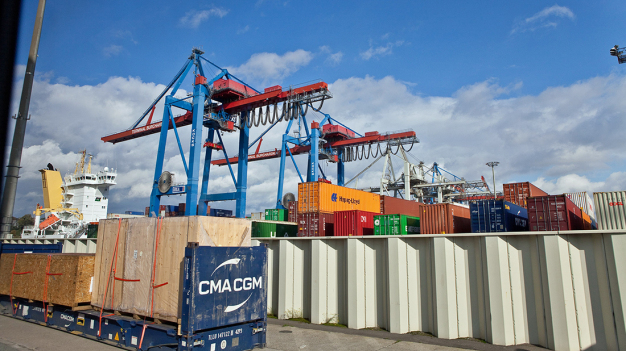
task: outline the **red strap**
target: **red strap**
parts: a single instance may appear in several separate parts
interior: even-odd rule
[[[51,276],[58,276],[64,274],[62,273],[46,273],[46,275]]]
[[[26,272],[14,272],[11,274],[17,275],[21,275],[33,273],[32,271],[28,271]]]
[[[159,285],[153,286],[154,289],[164,286],[168,284],[168,282],[166,282],[164,283]]]
[[[113,278],[116,280],[127,282],[138,282],[141,280],[139,279],[126,279],[115,277]]]
[[[104,297],[99,317],[99,324],[98,337],[101,337],[102,314],[105,307],[109,284],[112,272],[114,273],[115,271],[113,267],[113,261],[116,262],[118,245],[119,241],[119,237],[122,219],[120,218],[118,222],[118,230],[113,255],[109,272],[105,289]],[[113,300],[114,294],[112,297],[112,308],[113,306]],[[115,285],[115,278],[114,282]]]

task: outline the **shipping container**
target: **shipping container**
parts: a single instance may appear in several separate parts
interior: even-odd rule
[[[601,230],[611,230],[626,229],[626,211],[623,204],[626,203],[626,191],[615,191],[613,192],[598,192],[594,193],[594,197],[597,220],[597,227]]]
[[[251,219],[254,220],[265,220],[265,213],[263,212],[254,212],[252,213],[251,214]]]
[[[521,182],[517,183],[503,184],[504,200],[516,204],[525,208],[527,208],[527,203],[526,199],[529,197],[547,196],[548,194],[531,183],[529,182]]]
[[[566,193],[565,195],[577,206],[590,217],[596,219],[595,212],[595,207],[592,199],[587,192],[578,192],[576,193]]]
[[[145,208],[145,210],[144,215],[149,216],[150,211],[150,207],[149,206]]]
[[[527,198],[529,225],[531,231],[545,231],[568,230],[583,230],[582,210],[578,207],[565,195],[547,195],[549,196],[531,197]]]
[[[251,226],[252,233],[252,237],[296,237],[298,233],[298,227],[297,223],[293,223],[281,221],[252,221]]]
[[[526,209],[518,205],[502,200],[483,200],[470,203],[471,231],[475,233],[500,232],[507,232],[528,231],[528,214]]]
[[[298,213],[333,213],[337,211],[356,210],[371,212],[378,212],[380,209],[380,195],[322,182],[309,182],[298,184]]]
[[[374,235],[374,216],[379,213],[354,210],[355,211],[338,211],[334,213],[334,236],[353,236]]]
[[[322,213],[298,213],[298,237],[310,237],[333,236],[334,232],[334,214]]]
[[[278,221],[284,221],[288,220],[288,211],[283,209],[266,209],[264,213],[265,213],[265,220]]]
[[[232,217],[232,210],[218,209],[211,208],[209,214],[209,216],[218,217]]]
[[[389,214],[387,215],[378,215],[374,216],[374,235],[397,235],[420,234],[420,218],[416,217],[399,214]]]
[[[446,203],[441,204],[425,205],[421,206],[421,213],[420,220],[421,234],[438,234],[461,233],[471,233],[471,224],[469,207],[465,205]]]
[[[183,215],[185,214],[186,204],[184,203],[179,203],[178,207],[178,211],[179,215]]]
[[[291,222],[297,222],[298,206],[298,202],[296,201],[292,201],[288,202],[288,221]]]
[[[380,214],[402,214],[411,216],[415,216],[419,217],[421,212],[419,207],[424,204],[419,202],[402,199],[384,195],[380,197]]]

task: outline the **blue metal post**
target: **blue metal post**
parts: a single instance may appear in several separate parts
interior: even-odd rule
[[[160,192],[158,189],[158,181],[161,174],[163,170],[163,164],[168,131],[170,118],[169,114],[169,110],[166,106],[164,109],[163,115],[156,161],[153,186],[150,198],[150,210],[149,216],[159,216],[160,202]]]
[[[289,147],[285,139],[288,134],[283,134],[282,136],[281,153],[279,173],[277,198],[276,208],[282,208],[282,199],[283,189],[284,175],[286,160],[286,151],[285,149]]]
[[[248,153],[249,133],[249,129],[246,123],[244,121],[240,130],[238,163],[236,191],[236,210],[235,216],[239,218],[245,218],[246,206],[247,181],[248,163]]]
[[[185,216],[197,215],[198,191],[198,187],[200,159],[202,148],[202,131],[204,115],[204,105],[206,98],[205,92],[206,88],[200,84],[194,85],[193,106],[193,115],[189,156],[189,168],[187,176],[186,195],[186,201]]]
[[[344,186],[345,182],[345,168],[344,164],[342,160],[344,149],[340,147],[337,154],[338,158],[337,167],[337,185],[342,186]]]
[[[311,135],[310,144],[311,146],[309,154],[310,155],[308,168],[307,179],[308,182],[317,181],[319,176],[318,175],[319,153],[319,141],[320,133],[319,128],[315,128],[311,127]]]
[[[208,186],[213,148],[207,148],[205,155],[205,160],[203,172],[203,176],[201,188],[201,195],[207,194],[208,190]],[[200,200],[198,203],[198,214],[205,215],[207,211],[207,202]],[[206,141],[212,143],[214,142],[215,129],[211,127],[208,130],[208,135]]]

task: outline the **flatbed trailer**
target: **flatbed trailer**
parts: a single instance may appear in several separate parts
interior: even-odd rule
[[[0,294],[0,314],[43,325],[104,342],[124,349],[141,350],[230,350],[234,351],[264,348],[266,344],[267,314],[267,252],[265,247],[208,247],[190,243],[185,253],[182,301],[182,316],[180,324],[164,324],[148,318],[141,319],[131,316],[93,309],[75,310],[69,307],[50,304]]]

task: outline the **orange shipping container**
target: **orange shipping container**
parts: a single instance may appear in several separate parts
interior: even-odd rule
[[[380,210],[380,195],[322,182],[309,182],[298,184],[298,213],[312,213],[316,212],[323,213],[333,213],[337,211],[359,210],[378,213]]]
[[[471,229],[470,212],[469,208],[458,204],[442,203],[443,204],[425,205],[421,206],[420,225],[420,234],[437,234],[460,233],[470,233]]]
[[[592,230],[592,221],[590,216],[583,210],[580,212],[582,213],[583,229],[586,230]]]
[[[503,184],[504,196],[505,201],[511,202],[520,206],[527,208],[527,197],[533,197],[546,196],[550,194],[548,194],[531,183],[529,182],[522,182],[516,183]]]

